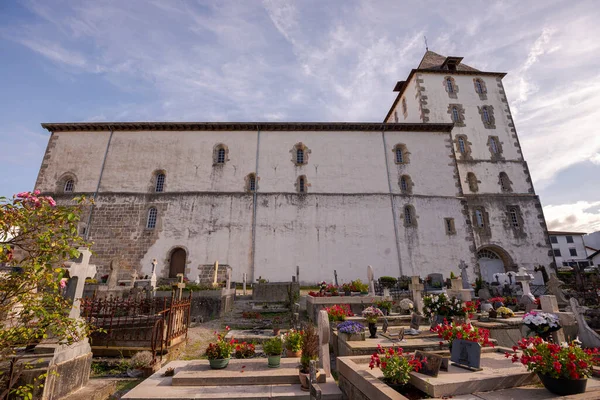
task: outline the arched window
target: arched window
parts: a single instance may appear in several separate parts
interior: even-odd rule
[[[147,222],[146,227],[148,229],[153,229],[156,227],[157,217],[157,209],[153,207],[148,210]]]
[[[505,172],[500,172],[499,176],[499,180],[502,192],[511,192],[512,190],[511,183],[509,178]]]
[[[490,148],[492,152],[492,153],[497,154],[498,152],[498,145],[495,137],[490,137]]]
[[[397,148],[396,149],[396,163],[403,163],[403,153],[401,148],[399,147]]]
[[[217,159],[217,163],[220,164],[224,164],[225,162],[225,149],[221,147],[221,148],[218,149]]]
[[[74,191],[74,180],[72,179],[68,179],[65,183],[64,188],[64,192],[66,193],[70,193]]]
[[[465,154],[466,153],[466,149],[465,142],[463,137],[458,137],[457,141],[458,145],[458,149],[461,154]]]
[[[409,154],[407,148],[404,144],[396,144],[392,150],[394,154],[394,159],[396,164],[408,164],[409,162]]]
[[[471,192],[477,192],[478,190],[478,184],[477,179],[474,173],[470,172],[468,173],[467,174],[467,181]]]
[[[302,149],[297,149],[296,156],[296,163],[299,164],[304,164],[304,150]]]
[[[453,107],[452,110],[452,118],[453,122],[460,122],[460,118],[459,113],[457,107]]]
[[[485,105],[482,109],[483,120],[484,122],[489,124],[490,122],[489,112],[487,107]]]
[[[296,186],[297,188],[297,192],[302,194],[307,192],[307,181],[305,176],[303,175],[299,177],[298,177]]]
[[[166,177],[164,173],[160,173],[156,175],[155,192],[159,193],[164,191],[165,181]]]
[[[256,189],[256,179],[254,175],[250,175],[249,180],[249,190],[251,191],[255,191]]]
[[[406,175],[402,175],[399,182],[401,193],[406,194],[411,194],[412,192],[412,187],[413,185],[410,176]]]
[[[416,226],[416,218],[415,214],[414,207],[410,205],[406,205],[405,207],[404,205],[404,223],[405,227],[409,227]]]
[[[481,228],[485,226],[485,224],[483,214],[481,210],[475,210],[475,220],[476,226]]]
[[[483,94],[483,86],[481,80],[477,79],[475,81],[475,88],[477,93],[479,94]]]
[[[451,78],[448,77],[446,80],[447,92],[449,93],[453,93],[454,91],[453,83]]]
[[[519,228],[520,227],[519,218],[519,214],[517,209],[513,207],[510,207],[509,210],[510,221],[511,225],[515,228]]]

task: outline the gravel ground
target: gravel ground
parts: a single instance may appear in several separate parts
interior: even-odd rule
[[[202,323],[188,329],[188,342],[185,348],[177,359],[186,360],[196,359],[202,357],[209,343],[214,340],[214,331],[223,329],[220,319],[216,319],[208,322]]]

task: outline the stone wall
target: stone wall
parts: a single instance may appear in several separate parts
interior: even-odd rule
[[[256,283],[253,285],[252,296],[253,301],[276,302],[290,302],[290,295],[294,296],[299,299],[300,288],[298,283],[286,282],[270,282],[266,283]]]

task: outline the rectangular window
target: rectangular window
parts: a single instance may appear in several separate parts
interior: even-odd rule
[[[476,225],[479,227],[484,227],[484,223],[483,214],[480,210],[476,210],[475,213],[476,221]]]
[[[554,256],[557,257],[561,257],[561,253],[560,249],[554,249],[553,252],[554,252]]]
[[[498,153],[498,149],[496,139],[494,137],[490,137],[490,146],[493,153],[496,154]]]
[[[510,218],[511,222],[511,224],[514,228],[518,228],[520,226],[518,217],[518,213],[517,209],[513,208],[510,208],[509,211]]]
[[[445,224],[446,234],[451,235],[455,234],[456,233],[455,226],[454,218],[445,218]]]
[[[558,244],[558,237],[556,236],[550,236],[550,239],[551,243]]]
[[[574,243],[573,236],[566,236],[566,239],[567,243]]]
[[[576,257],[577,255],[577,250],[574,248],[570,248],[569,251],[570,252],[570,256],[572,256]]]

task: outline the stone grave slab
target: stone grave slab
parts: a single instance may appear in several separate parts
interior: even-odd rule
[[[239,342],[257,343],[261,343],[274,337],[273,329],[248,329],[246,330],[231,330],[226,334],[225,339],[229,340],[232,338]],[[283,329],[280,333],[284,333]]]
[[[538,379],[536,375],[527,371],[525,367],[519,363],[513,363],[504,356],[504,352],[498,348],[498,352],[486,352],[481,354],[481,371],[474,372],[456,366],[450,365],[447,372],[440,372],[436,378],[415,372],[411,373],[410,383],[427,394],[433,397],[453,396],[476,393],[529,385],[536,383]]]
[[[337,344],[337,356],[346,356],[369,355],[376,353],[379,345],[384,348],[388,348],[394,346],[403,348],[405,352],[410,352],[418,350],[429,351],[437,351],[447,349],[447,343],[440,344],[440,340],[437,334],[428,331],[416,336],[405,336],[403,341],[391,340],[381,336],[381,333],[378,329],[378,338],[372,339],[369,338],[364,341],[346,341],[338,337],[338,332],[333,332],[332,342]]]
[[[210,369],[208,360],[195,360],[181,370],[176,372],[172,380],[172,386],[209,386],[230,385],[232,381],[237,385],[262,385],[285,384],[300,384],[298,373],[299,358],[282,358],[280,368],[268,368],[266,358],[259,358],[255,359],[247,359],[243,360],[231,359],[227,368],[219,370]],[[326,378],[325,373],[322,369],[318,379],[318,383],[326,383]]]

